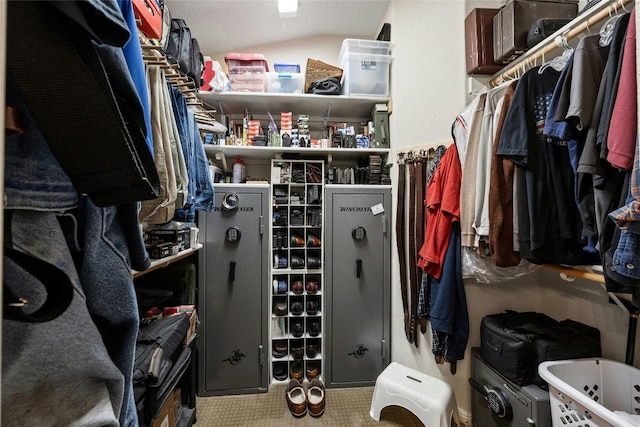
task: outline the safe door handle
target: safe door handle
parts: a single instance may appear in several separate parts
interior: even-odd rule
[[[230,281],[234,281],[235,279],[235,273],[236,261],[234,260],[232,261],[230,261],[229,270],[229,274],[228,276]]]
[[[357,259],[356,262],[357,278],[360,278],[362,273],[362,261],[361,259]]]

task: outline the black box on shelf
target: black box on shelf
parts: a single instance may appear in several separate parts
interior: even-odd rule
[[[174,255],[180,252],[179,245],[176,243],[167,242],[165,243],[159,243],[155,245],[145,246],[150,258],[155,259],[159,259]]]
[[[155,246],[165,243],[177,244],[179,251],[185,250],[191,247],[190,235],[191,231],[190,228],[166,229],[158,228],[147,229],[147,234],[148,238],[147,243],[151,246]]]

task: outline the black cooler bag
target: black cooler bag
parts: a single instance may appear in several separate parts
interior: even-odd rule
[[[537,367],[543,361],[601,356],[600,335],[599,330],[572,320],[557,321],[542,313],[506,311],[502,313],[485,316],[481,323],[481,357],[507,379],[521,386],[531,384],[546,388],[548,384],[538,376]]]

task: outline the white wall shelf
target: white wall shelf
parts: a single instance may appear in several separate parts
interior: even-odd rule
[[[299,155],[300,158],[307,159],[328,159],[328,161],[339,160],[352,160],[375,153],[379,153],[386,156],[390,150],[386,148],[382,149],[332,148],[310,148],[288,147],[237,146],[217,145],[208,144],[204,145],[208,157],[214,158],[216,152],[222,152],[229,160],[237,157],[259,159],[280,159],[289,155]]]
[[[242,115],[245,109],[249,109],[254,114],[259,113],[270,112],[277,121],[281,111],[293,111],[294,117],[298,114],[307,114],[311,117],[322,118],[332,121],[346,121],[359,120],[365,117],[369,117],[375,104],[385,104],[389,103],[389,98],[369,96],[356,96],[300,94],[260,93],[230,92],[200,92],[199,97],[203,102],[216,109],[220,114],[235,115]]]

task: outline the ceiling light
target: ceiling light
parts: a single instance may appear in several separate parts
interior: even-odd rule
[[[278,7],[279,13],[281,18],[291,18],[295,17],[297,12],[298,6],[298,0],[278,0]]]

